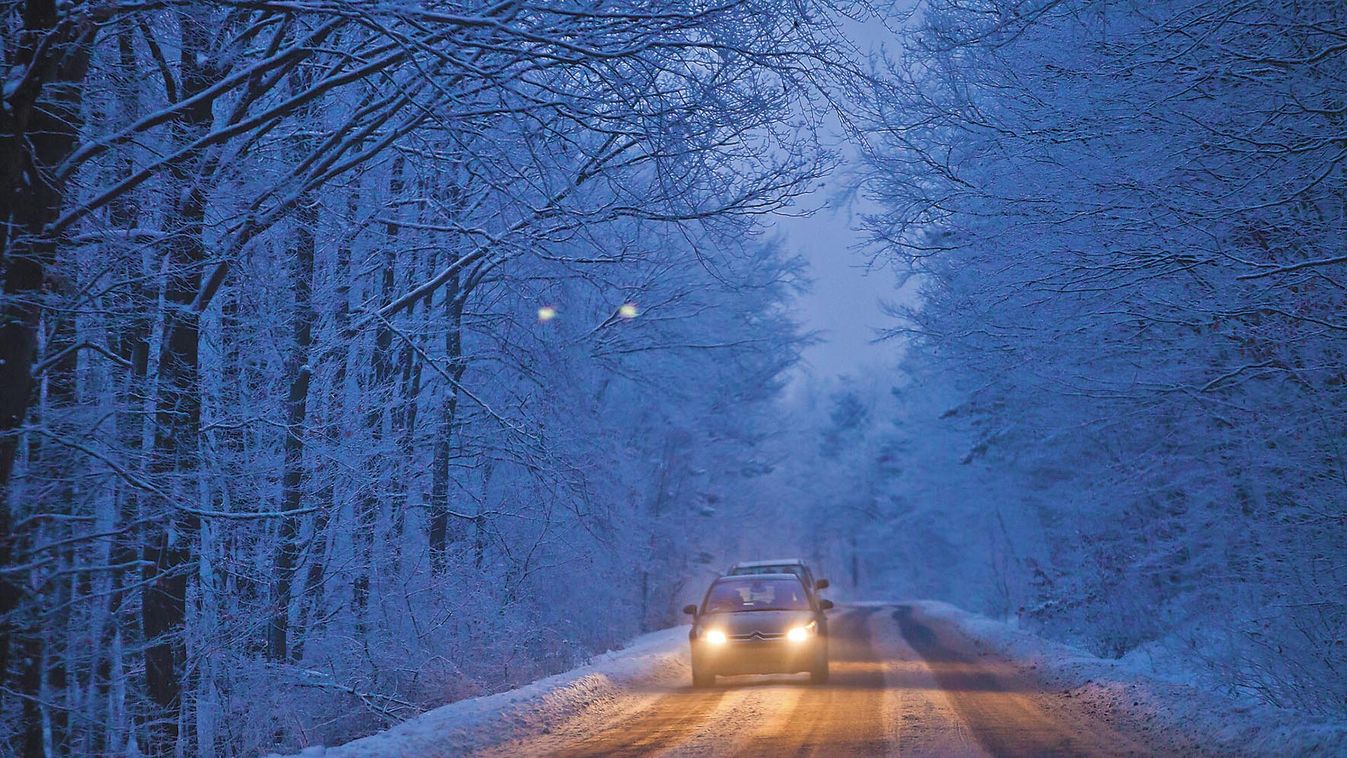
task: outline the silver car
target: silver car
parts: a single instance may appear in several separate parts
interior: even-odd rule
[[[817,598],[795,573],[722,576],[711,584],[700,606],[688,605],[683,610],[695,618],[689,636],[691,648],[693,687],[713,686],[717,675],[726,675],[809,672],[811,683],[826,683],[829,672],[827,626],[824,612],[834,606],[830,601]]]

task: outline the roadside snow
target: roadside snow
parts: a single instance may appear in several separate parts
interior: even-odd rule
[[[1172,678],[1159,678],[1147,663],[1136,658],[1117,660],[1102,659],[1073,647],[1048,641],[1016,628],[1013,624],[995,621],[941,602],[923,601],[911,603],[928,616],[949,622],[1000,657],[1030,669],[1042,683],[1062,687],[1073,696],[1090,701],[1095,709],[1107,711],[1147,732],[1198,735],[1216,743],[1213,752],[1224,754],[1280,755],[1324,755],[1347,756],[1347,723],[1307,720],[1303,715],[1253,701],[1238,701],[1187,683],[1181,671]]]
[[[1181,672],[1162,676],[1143,658],[1101,659],[1079,649],[1045,640],[1005,622],[995,621],[938,601],[910,602],[925,616],[952,624],[976,646],[1025,670],[1044,686],[1130,733],[1146,736],[1164,752],[1227,755],[1347,755],[1347,724],[1312,720],[1256,702],[1240,702],[1185,681]],[[598,656],[590,664],[504,693],[459,701],[433,710],[377,734],[336,747],[309,747],[297,758],[382,758],[389,756],[447,757],[460,756],[548,734],[583,712],[605,721],[621,717],[620,709],[685,684],[688,676],[686,625],[638,637],[623,649]]]
[[[680,626],[637,637],[623,649],[598,656],[588,665],[499,694],[459,701],[434,709],[382,732],[336,747],[311,746],[298,754],[297,758],[384,758],[388,756],[449,757],[543,733],[584,710],[619,701],[634,690],[644,689],[658,682],[680,681],[688,676],[687,626]],[[281,758],[274,753],[266,758]]]

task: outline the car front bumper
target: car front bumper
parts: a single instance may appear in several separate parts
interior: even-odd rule
[[[762,640],[732,638],[721,644],[712,644],[703,640],[692,642],[692,653],[695,667],[709,674],[723,675],[807,672],[816,667],[821,656],[826,656],[826,640],[821,637],[814,637],[803,642],[792,642],[783,638]]]

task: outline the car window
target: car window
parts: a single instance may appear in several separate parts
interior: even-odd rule
[[[805,575],[806,571],[802,566],[796,565],[774,566],[765,566],[743,567],[734,569],[731,575],[750,575],[773,574],[793,574],[807,580]]]
[[[779,580],[752,580],[719,582],[712,587],[705,602],[704,612],[713,613],[771,610],[810,610],[810,603],[802,585],[797,581]]]

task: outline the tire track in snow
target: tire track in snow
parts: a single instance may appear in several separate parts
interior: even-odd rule
[[[558,758],[579,758],[583,756],[642,756],[678,745],[704,729],[709,716],[715,711],[726,694],[725,689],[695,690],[690,688],[673,692],[658,699],[648,708],[634,715],[630,720],[608,727],[581,741],[550,753]]]
[[[1049,697],[1038,683],[1025,676],[1009,663],[968,650],[968,645],[951,629],[920,617],[911,606],[901,605],[892,613],[903,635],[912,648],[921,655],[934,678],[959,715],[985,750],[995,756],[1019,756],[1142,755],[1150,752],[1110,727],[1066,708],[1059,698]]]
[[[760,756],[809,756],[882,755],[887,751],[888,743],[882,709],[885,701],[885,664],[875,653],[871,637],[870,618],[879,608],[864,607],[851,610],[830,621],[830,640],[831,674],[829,684],[820,686],[805,684],[789,716],[778,723],[774,733],[756,736],[745,755]]]

